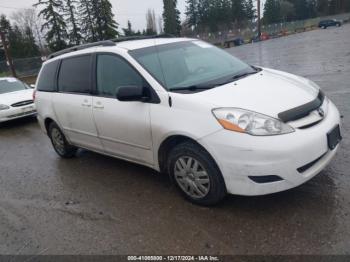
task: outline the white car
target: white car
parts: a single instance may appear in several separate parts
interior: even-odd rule
[[[39,122],[43,130],[47,132],[57,153],[63,157],[73,157],[78,147],[83,148],[150,167],[163,173],[168,173],[185,197],[196,204],[209,205],[219,202],[227,194],[250,195],[264,195],[289,189],[303,184],[324,169],[336,153],[341,139],[339,113],[336,107],[324,94],[315,83],[301,77],[270,69],[251,66],[239,60],[222,50],[198,40],[182,38],[152,38],[117,42],[107,41],[71,48],[52,55],[44,64],[38,78],[35,103],[37,107]]]
[[[35,115],[36,113],[35,105],[33,99],[33,89],[24,83],[17,79],[10,77],[5,78],[0,78],[0,123],[16,119]]]

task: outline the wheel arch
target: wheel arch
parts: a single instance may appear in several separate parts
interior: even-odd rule
[[[179,135],[171,135],[164,139],[161,143],[158,149],[158,153],[157,155],[158,159],[159,171],[162,173],[167,173],[167,165],[169,154],[170,153],[172,148],[173,148],[177,145],[182,143],[189,142],[193,143],[204,149],[211,157],[214,161],[217,164],[215,159],[211,153],[200,143],[195,139],[185,135],[177,134]]]
[[[49,134],[49,127],[51,123],[56,123],[52,118],[48,117],[46,119],[45,117],[44,123],[47,134]]]

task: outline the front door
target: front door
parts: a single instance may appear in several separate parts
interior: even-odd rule
[[[150,120],[150,104],[139,102],[122,102],[116,99],[116,94],[118,87],[137,86],[143,86],[146,82],[127,61],[117,55],[111,54],[97,54],[96,63],[96,96],[93,97],[93,113],[99,136],[106,152],[119,157],[151,165],[153,164],[152,142]]]

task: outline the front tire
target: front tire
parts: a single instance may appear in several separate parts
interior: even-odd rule
[[[221,201],[227,194],[225,183],[221,173],[215,162],[208,152],[200,146],[191,142],[186,142],[176,146],[170,153],[168,161],[168,171],[174,182],[185,198],[195,204],[207,206],[214,205]]]
[[[60,129],[56,123],[51,123],[49,127],[49,136],[53,146],[56,152],[60,157],[65,158],[70,158],[74,157],[77,151],[77,148],[69,144],[66,139],[63,133]]]

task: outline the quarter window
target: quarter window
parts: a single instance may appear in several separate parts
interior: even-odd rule
[[[44,65],[44,66],[40,74],[40,78],[39,78],[37,86],[37,90],[40,91],[52,92],[56,91],[55,80],[56,72],[58,64],[59,61],[57,60]]]
[[[97,62],[97,88],[98,94],[102,96],[115,97],[118,88],[128,86],[135,86],[142,87],[144,83],[143,79],[130,64],[123,59],[119,57],[112,55],[102,54],[98,55]]]
[[[90,55],[86,56],[82,56],[69,58],[62,60],[58,81],[59,91],[63,92],[72,93],[77,93],[82,94],[90,92],[91,64],[91,56]]]

